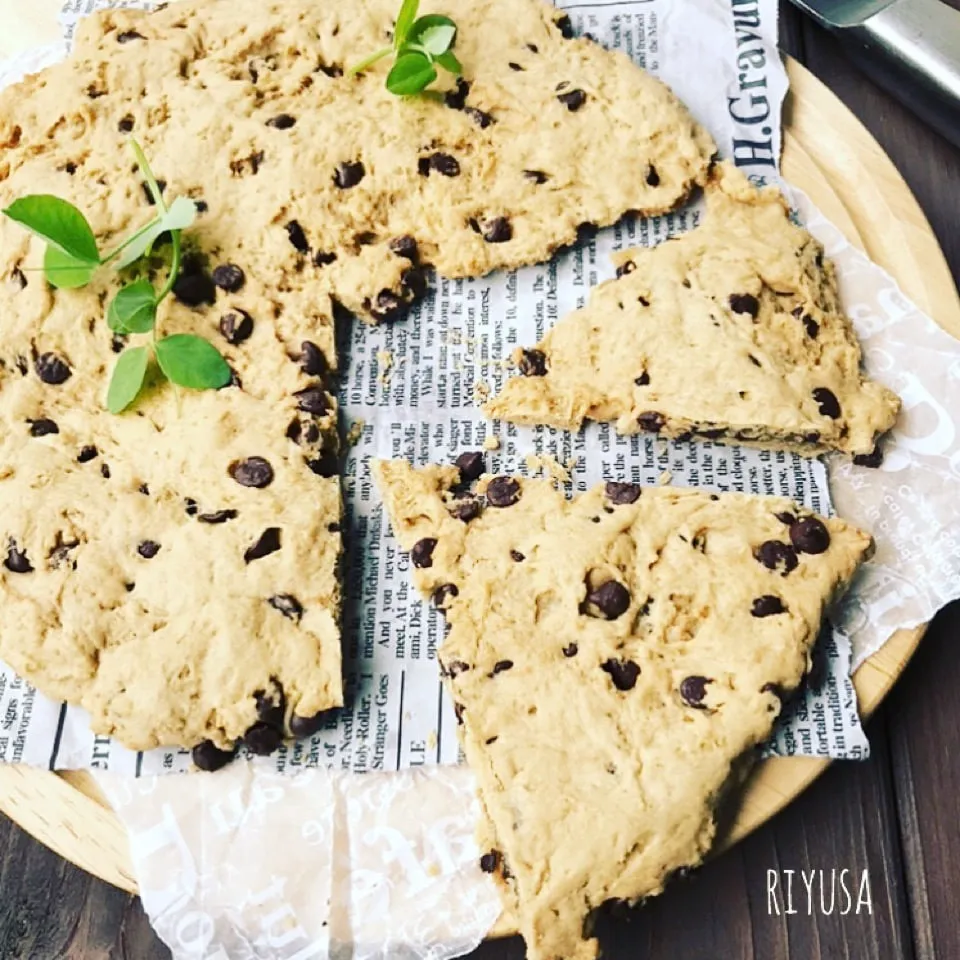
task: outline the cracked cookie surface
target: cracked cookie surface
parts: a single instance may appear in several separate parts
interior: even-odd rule
[[[672,871],[698,864],[714,841],[716,801],[771,731],[784,696],[797,687],[808,668],[826,604],[840,592],[873,545],[869,536],[836,518],[822,519],[784,499],[606,483],[569,501],[546,480],[484,476],[481,454],[457,467],[414,468],[404,461],[378,461],[373,470],[397,538],[411,556],[413,579],[419,590],[444,610],[449,632],[438,654],[447,687],[455,702],[462,744],[477,780],[485,817],[480,834],[492,844],[481,860],[482,868],[501,877],[532,958],[593,957],[597,944],[581,937],[589,913],[611,898],[632,901],[658,893]]]
[[[593,289],[587,306],[565,317],[533,349],[517,351],[519,372],[484,409],[492,418],[578,429],[586,419],[615,421],[620,434],[650,431],[669,437],[701,437],[797,451],[809,455],[835,449],[875,462],[878,439],[894,425],[901,403],[893,392],[862,374],[860,344],[839,302],[834,268],[810,234],[790,221],[786,204],[775,187],[758,191],[729,164],[718,164],[706,186],[707,219],[692,231],[650,249],[628,250],[615,255],[619,276]]]

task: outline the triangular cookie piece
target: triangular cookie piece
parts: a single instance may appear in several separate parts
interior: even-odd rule
[[[822,246],[805,230],[792,223],[786,203],[774,187],[757,191],[733,165],[717,165],[706,188],[706,220],[694,230],[649,249],[636,249],[617,254],[618,278],[597,286],[586,306],[561,320],[534,349],[517,352],[520,371],[484,409],[490,416],[522,423],[543,423],[575,430],[587,419],[615,421],[620,434],[652,431],[668,437],[699,436],[814,454],[833,449],[864,457],[869,465],[879,437],[893,426],[900,406],[898,396],[861,373],[861,350],[852,326],[839,304],[834,266],[824,258]]]
[[[480,453],[460,459],[461,466],[416,469],[401,461],[380,462],[373,468],[397,537],[411,555],[416,586],[443,609],[450,629],[438,656],[461,723],[461,739],[498,846],[484,855],[482,866],[507,878],[516,898],[519,925],[532,960],[594,956],[596,944],[581,937],[589,912],[611,898],[633,901],[659,892],[672,871],[699,863],[714,839],[714,808],[738,761],[769,736],[783,696],[797,686],[807,669],[826,605],[840,592],[871,548],[871,537],[836,518],[819,518],[783,499],[608,483],[568,501],[548,481],[484,476],[471,493],[465,481],[483,471]]]

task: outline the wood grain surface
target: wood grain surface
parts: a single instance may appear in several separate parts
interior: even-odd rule
[[[953,905],[953,885],[960,877],[960,832],[957,828],[960,763],[953,755],[950,736],[960,721],[960,666],[950,648],[960,630],[960,609],[953,607],[938,617],[905,675],[868,728],[875,754],[868,763],[835,765],[818,783],[767,825],[629,918],[603,922],[604,941],[610,956],[723,960],[739,958],[853,958],[861,960],[960,956],[960,920]],[[68,865],[6,821],[0,820],[0,958],[152,958],[170,956],[149,930],[136,900]],[[830,39],[785,6],[782,21],[782,45],[829,85],[877,137],[914,191],[933,226],[956,278],[960,265],[960,230],[955,223],[960,154],[860,76]],[[770,916],[765,883],[768,869],[870,869],[872,914]],[[488,960],[523,957],[522,943],[515,939],[485,943],[475,955]],[[839,150],[830,164],[844,194],[870,189],[870,183],[844,172],[844,151]],[[879,250],[870,247],[885,240],[872,234],[861,238],[874,257],[890,266],[911,252],[895,244]],[[7,7],[21,0],[0,0],[0,56],[4,48]],[[922,303],[936,291],[921,284],[908,293]],[[809,136],[818,136],[817,117],[809,117]],[[33,0],[32,9],[49,6],[49,0]]]

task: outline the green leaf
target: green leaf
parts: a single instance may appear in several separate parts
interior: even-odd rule
[[[406,53],[399,57],[390,71],[386,80],[386,87],[392,93],[399,96],[413,95],[420,92],[437,78],[436,69],[427,59],[424,55],[416,53]]]
[[[210,342],[198,336],[187,334],[175,334],[156,342],[155,349],[160,368],[170,381],[181,386],[194,389],[215,389],[225,386],[231,379],[231,370],[222,356]]]
[[[397,16],[394,33],[394,47],[397,51],[406,43],[409,32],[416,18],[419,6],[419,0],[403,0],[400,10]]]
[[[459,76],[463,71],[462,65],[452,51],[448,51],[435,58],[435,62],[439,64],[446,70],[451,73]]]
[[[130,143],[137,163],[146,182],[148,190],[156,206],[164,214],[167,208],[157,181],[142,148],[136,139],[131,139]]]
[[[186,229],[194,223],[197,213],[195,201],[185,197],[177,197],[161,215],[122,244],[118,251],[116,265],[119,270],[130,265],[143,256],[164,232]]]
[[[135,347],[122,352],[116,363],[108,390],[107,403],[108,410],[114,414],[119,414],[135,400],[141,389],[145,378],[149,357],[148,347]]]
[[[44,261],[44,272],[47,280],[52,286],[62,289],[74,289],[86,286],[90,281],[92,276],[98,265],[76,259],[56,247],[48,245],[45,252]]]
[[[52,195],[32,195],[16,200],[2,212],[74,260],[98,265],[100,259],[96,241],[92,229],[81,211],[68,202]]]
[[[148,281],[142,279],[127,285],[120,289],[110,304],[107,318],[109,329],[121,333],[145,333],[153,329],[156,321],[156,295],[153,285]]]
[[[393,47],[388,47],[377,51],[353,66],[347,71],[347,76],[352,76],[365,70],[380,60],[394,52]]]
[[[437,57],[445,53],[453,46],[457,31],[456,24],[450,18],[440,15],[432,14],[421,17],[413,24],[406,38],[406,44],[420,46],[432,56]]]

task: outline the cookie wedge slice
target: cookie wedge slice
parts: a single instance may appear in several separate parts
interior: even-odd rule
[[[618,277],[595,288],[587,305],[560,321],[534,349],[518,351],[519,372],[484,409],[492,418],[578,429],[585,420],[614,421],[621,434],[651,431],[667,437],[700,437],[796,451],[809,456],[833,449],[875,461],[878,439],[894,425],[900,405],[898,396],[862,373],[860,345],[839,301],[834,268],[810,233],[790,221],[788,207],[775,187],[757,191],[731,164],[717,164],[706,187],[706,220],[690,232],[649,249],[634,249],[616,255]]]
[[[840,593],[873,546],[870,536],[838,519],[817,517],[784,499],[607,483],[569,501],[547,481],[484,475],[471,491],[457,468],[385,461],[373,467],[396,537],[411,556],[415,584],[444,611],[449,630],[438,657],[461,725],[459,731],[488,821],[481,835],[497,839],[480,864],[506,881],[532,959],[594,957],[597,943],[582,936],[591,911],[610,899],[633,901],[658,893],[672,872],[699,863],[714,841],[716,803],[770,733],[784,696],[797,687],[806,672],[827,604]]]

